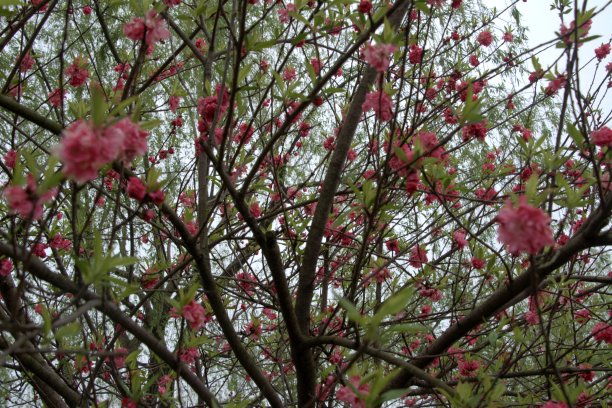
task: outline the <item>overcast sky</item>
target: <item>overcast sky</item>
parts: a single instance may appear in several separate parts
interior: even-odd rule
[[[528,29],[528,38],[530,48],[551,40],[559,30],[561,21],[557,11],[551,9],[550,5],[555,2],[551,0],[528,0],[525,2],[521,1],[516,5],[522,16],[521,20],[523,25]],[[587,9],[606,7],[604,12],[595,17],[589,35],[601,35],[602,37],[584,44],[579,50],[579,57],[581,66],[594,58],[594,49],[605,43],[610,42],[612,35],[612,0],[588,0]],[[606,58],[600,65],[598,70],[596,61],[591,61],[581,74],[581,88],[584,92],[591,83],[591,80],[595,74],[597,85],[606,75],[605,64],[612,62],[612,55]],[[563,50],[553,47],[537,55],[543,67],[547,67],[555,61]],[[511,4],[512,0],[483,0],[488,7],[496,7],[500,10]],[[612,109],[612,92],[608,91],[601,107],[606,117]],[[573,13],[565,16],[565,23],[568,27],[573,19]],[[509,13],[502,18],[508,21],[514,20]],[[565,60],[559,66],[560,71],[564,70]]]

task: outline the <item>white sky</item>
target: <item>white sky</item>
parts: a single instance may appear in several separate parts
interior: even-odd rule
[[[525,2],[521,1],[516,5],[521,14],[522,25],[528,29],[529,48],[533,47],[553,39],[561,26],[561,21],[557,11],[549,9],[554,0],[529,0]],[[594,49],[605,43],[610,42],[612,35],[612,0],[588,0],[587,9],[598,9],[605,8],[604,12],[595,17],[589,35],[601,35],[602,37],[584,44],[579,50],[580,65],[583,65],[594,57]],[[581,88],[583,92],[587,90],[595,74],[597,85],[606,75],[605,65],[612,62],[612,54],[603,60],[597,70],[596,60],[592,61],[583,69],[581,77]],[[544,68],[549,67],[562,52],[562,48],[557,50],[554,46],[537,56]],[[604,118],[612,111],[612,90],[609,90],[604,99],[605,103],[601,105]],[[483,0],[488,7],[496,7],[500,10],[511,4],[512,0]],[[573,19],[573,12],[563,18],[567,27]],[[509,13],[502,19],[510,22],[514,20]],[[564,71],[565,60],[562,60],[562,65],[558,67],[560,72]],[[577,1],[582,6],[583,0]]]

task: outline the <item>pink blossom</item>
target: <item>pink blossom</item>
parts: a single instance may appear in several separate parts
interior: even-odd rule
[[[612,147],[612,131],[608,126],[604,126],[599,129],[591,132],[590,136],[593,143],[598,146],[605,146]]]
[[[158,16],[157,12],[153,8],[146,13],[144,23],[146,27],[146,35],[145,42],[148,46],[152,46],[156,43],[167,39],[170,37],[170,33],[167,28],[165,22],[162,18]]]
[[[293,12],[296,11],[296,6],[292,3],[287,3],[286,8],[277,10],[277,12],[279,16],[279,21],[284,24],[288,23],[290,18],[288,14],[289,12]]]
[[[310,61],[310,63],[315,73],[315,75],[319,75],[320,74],[321,66],[322,66],[321,61],[317,58],[312,58]]]
[[[54,198],[57,193],[56,187],[41,194],[37,193],[37,187],[36,182],[31,174],[29,174],[27,184],[25,187],[17,185],[10,185],[5,188],[3,193],[4,197],[7,201],[10,210],[24,218],[31,218],[36,221],[42,217],[44,203],[49,201]]]
[[[370,42],[364,49],[363,54],[365,61],[377,71],[383,73],[389,68],[390,60],[391,55],[396,49],[395,45],[389,44],[377,44],[373,46]]]
[[[147,46],[154,46],[157,42],[168,39],[170,37],[170,33],[167,28],[164,20],[158,16],[155,10],[151,8],[146,14],[144,19],[139,17],[134,18],[123,26],[123,32],[131,41],[140,41],[144,39]]]
[[[250,205],[249,207],[249,211],[250,215],[256,218],[257,218],[261,217],[262,213],[259,203],[257,201],[253,201]]]
[[[398,253],[400,252],[399,243],[397,239],[391,239],[393,240],[389,240],[385,243],[386,249],[392,252]]]
[[[512,42],[513,40],[513,34],[511,32],[507,31],[503,34],[502,38],[504,42]]]
[[[200,353],[198,349],[195,347],[190,347],[179,351],[179,359],[185,363],[187,364],[191,364],[195,362],[196,358],[200,357]]]
[[[168,384],[172,382],[173,380],[172,376],[171,376],[167,374],[160,377],[157,384],[158,390],[161,396],[162,395],[166,393]]]
[[[154,204],[159,206],[162,205],[165,199],[165,195],[163,191],[159,190],[154,191],[148,193],[149,197]]]
[[[91,11],[93,11],[91,6],[88,5],[83,7],[83,14],[88,16],[89,15],[93,12]]]
[[[204,308],[201,304],[197,303],[192,299],[189,303],[182,308],[182,314],[185,319],[189,324],[192,330],[197,331],[201,329],[205,325],[207,321],[206,316],[206,312]]]
[[[244,328],[247,335],[255,340],[259,340],[260,337],[262,333],[262,327],[259,321],[250,321],[244,325]]]
[[[138,177],[133,176],[129,178],[126,190],[127,193],[130,198],[133,198],[139,201],[143,201],[146,195],[146,187]]]
[[[550,81],[544,91],[544,92],[547,96],[551,96],[557,94],[560,89],[565,87],[566,83],[566,79],[565,75],[561,74],[554,79]]]
[[[589,32],[592,25],[592,20],[589,19],[582,24],[576,32],[574,31],[576,27],[576,21],[571,21],[569,29],[563,24],[561,26],[559,31],[562,37],[564,42],[568,45],[572,44],[577,33],[578,38],[583,38],[587,36]]]
[[[373,6],[370,0],[361,0],[359,4],[357,9],[359,13],[366,14],[370,13],[370,10],[371,12]]]
[[[179,106],[180,102],[180,97],[176,95],[172,95],[171,97],[170,95],[168,102],[170,111],[174,113],[176,112]]]
[[[453,239],[459,249],[463,249],[467,244],[466,235],[465,231],[462,230],[458,230],[453,232]]]
[[[141,129],[139,125],[135,123],[128,117],[126,117],[105,129],[103,133],[104,138],[117,141],[122,139],[121,152],[118,158],[122,159],[125,163],[129,163],[137,157],[146,153],[147,149],[147,142],[148,132]]]
[[[479,364],[477,360],[468,361],[464,360],[460,360],[458,363],[459,372],[461,376],[468,377],[474,377],[479,367]]]
[[[606,44],[602,44],[597,48],[595,50],[595,57],[600,61],[610,55],[610,43]]]
[[[362,107],[363,112],[366,112],[370,110],[374,110],[376,117],[380,120],[384,122],[391,120],[393,117],[392,101],[390,96],[381,90],[378,91],[370,92],[366,95],[365,101]]]
[[[483,46],[487,47],[491,45],[493,41],[493,36],[490,31],[486,30],[481,32],[480,32],[478,36],[477,37],[477,41]]]
[[[27,52],[23,57],[20,64],[19,69],[20,72],[25,72],[29,71],[32,67],[35,61],[30,52]]]
[[[217,84],[215,94],[198,100],[197,111],[204,121],[204,125],[209,126],[211,125],[217,111],[218,110],[219,117],[223,116],[229,107],[229,94],[225,88],[221,91],[221,86]],[[220,100],[220,105],[217,104]]]
[[[421,246],[417,245],[411,248],[409,262],[409,264],[414,267],[417,268],[421,267],[421,265],[428,262],[427,251]]]
[[[575,320],[579,323],[585,323],[589,321],[591,317],[591,312],[587,309],[579,309],[581,310],[577,310],[574,314],[574,320]]]
[[[471,262],[472,267],[478,270],[483,270],[486,265],[486,261],[483,259],[475,257],[472,257]]]
[[[121,399],[121,408],[137,408],[138,406],[138,401],[133,399],[134,398],[128,397],[126,396]]]
[[[417,171],[413,171],[409,172],[406,178],[405,189],[408,195],[411,195],[415,193],[418,188],[420,184],[420,179],[419,172]]]
[[[484,121],[472,124],[465,125],[462,129],[462,140],[465,142],[475,138],[481,141],[484,141],[488,130],[487,125],[488,124],[486,120],[482,120]]]
[[[133,19],[127,23],[123,27],[123,32],[130,40],[135,41],[139,41],[144,38],[145,30],[144,19],[139,17]]]
[[[14,169],[14,168],[16,164],[17,157],[17,153],[15,150],[11,149],[4,155],[3,160],[4,164],[9,168]]]
[[[98,128],[94,129],[93,124],[82,119],[75,122],[63,131],[63,137],[59,145],[54,148],[54,152],[63,164],[63,173],[68,177],[74,179],[77,183],[82,184],[97,177],[98,171],[102,166],[113,161],[118,155],[121,149],[123,141],[121,132],[110,132],[103,137],[101,129]]]
[[[424,50],[422,48],[415,44],[414,44],[409,47],[409,62],[412,64],[419,64],[422,62]]]
[[[7,258],[3,258],[5,259],[0,259],[0,276],[5,277],[9,276],[13,268],[13,265],[11,260]]]
[[[468,60],[469,64],[473,67],[477,67],[480,63],[477,56],[472,54],[472,55],[469,56]]]
[[[290,82],[296,79],[297,75],[295,68],[294,68],[290,66],[284,69],[282,77],[284,81],[289,82]]]
[[[62,104],[66,93],[66,89],[55,88],[48,96],[48,100],[52,107],[60,107]]]
[[[181,0],[164,0],[164,3],[169,7],[173,7],[179,5],[181,2]]]
[[[534,255],[541,251],[546,246],[553,245],[554,243],[552,230],[549,225],[550,221],[550,217],[542,210],[532,206],[527,203],[525,196],[520,196],[519,200],[519,204],[516,208],[508,201],[505,206],[501,209],[496,218],[496,222],[499,223],[498,234],[499,241],[506,245],[509,252],[514,255],[522,253],[528,253]]]
[[[66,69],[65,73],[69,77],[68,82],[71,86],[78,87],[82,86],[86,81],[89,76],[89,73],[86,67],[87,63],[78,56],[71,65]]]
[[[367,384],[360,384],[362,378],[358,375],[350,377],[348,384],[339,388],[336,394],[337,400],[344,402],[349,406],[353,408],[366,408],[365,398],[370,393],[370,386]]]
[[[121,368],[125,366],[125,358],[126,360],[128,350],[126,348],[120,347],[115,349],[115,355],[113,358],[114,363],[117,368]]]
[[[591,333],[596,342],[604,342],[607,344],[612,344],[612,326],[604,322],[599,322],[592,327]]]

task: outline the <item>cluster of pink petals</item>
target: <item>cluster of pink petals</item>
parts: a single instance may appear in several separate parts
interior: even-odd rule
[[[4,155],[3,160],[4,164],[9,168],[14,169],[17,159],[17,152],[13,149],[11,149]]]
[[[8,204],[10,211],[24,218],[28,219],[37,220],[41,218],[43,213],[43,205],[54,198],[57,193],[56,187],[41,194],[37,194],[37,186],[33,176],[28,173],[28,180],[26,186],[10,185],[5,188],[3,194]]]
[[[158,42],[168,39],[170,37],[170,33],[167,28],[164,20],[158,16],[157,12],[153,8],[146,13],[146,14],[144,19],[139,17],[134,18],[123,26],[123,32],[131,41],[140,41],[144,39],[147,46],[153,46]]]
[[[607,344],[612,344],[612,326],[604,322],[599,322],[592,327],[591,333],[594,339],[598,342],[604,342]]]
[[[128,118],[125,118],[107,127],[95,127],[93,123],[82,119],[75,122],[64,130],[62,141],[54,148],[54,152],[64,165],[63,171],[66,176],[81,184],[96,178],[101,167],[115,160],[119,159],[130,163],[135,157],[145,153],[147,149],[147,139],[148,134]]]
[[[86,67],[86,62],[82,58],[78,57],[65,71],[66,75],[69,77],[68,82],[71,86],[78,87],[84,85],[87,80],[89,73]]]
[[[20,64],[19,69],[20,72],[26,72],[30,70],[32,68],[35,61],[30,52],[27,52],[23,57]]]
[[[566,79],[565,75],[561,74],[554,79],[550,81],[544,91],[547,96],[551,96],[557,94],[559,90],[565,87],[566,83]]]
[[[414,267],[417,268],[421,267],[423,264],[428,262],[427,251],[421,246],[417,245],[412,248],[410,252],[409,264]]]
[[[336,393],[337,400],[344,402],[349,406],[353,408],[366,408],[365,397],[370,393],[370,386],[367,384],[360,384],[362,378],[358,375],[350,377],[350,384],[340,387]]]
[[[605,146],[612,147],[612,129],[606,126],[604,126],[599,129],[592,132],[590,136],[592,143],[598,146]]]
[[[54,107],[60,107],[62,104],[64,97],[66,93],[66,89],[55,88],[49,95],[48,98],[49,103]]]
[[[491,45],[493,41],[493,36],[490,31],[486,30],[481,32],[480,32],[477,38],[478,43],[482,45],[483,46],[487,47]]]
[[[595,49],[595,54],[596,58],[600,61],[607,57],[610,53],[611,51],[611,47],[610,43],[605,43],[607,44],[601,44],[601,46]]]
[[[5,258],[4,259],[0,259],[0,276],[3,277],[7,277],[11,272],[13,268],[12,260]]]
[[[526,253],[534,255],[538,253],[545,247],[554,244],[553,233],[549,225],[550,221],[550,217],[542,210],[528,204],[525,196],[520,196],[519,200],[519,204],[516,208],[509,202],[501,209],[496,218],[496,222],[499,223],[498,234],[499,241],[506,245],[509,252],[514,255],[522,253]]]
[[[458,231],[453,232],[453,239],[455,243],[459,249],[463,249],[468,243],[466,239],[466,235],[465,231],[461,230],[456,230]]]
[[[481,141],[484,141],[488,131],[487,124],[488,124],[486,120],[472,124],[467,125],[462,128],[462,140],[465,142],[475,138]]]
[[[366,112],[370,110],[374,110],[376,117],[381,121],[385,122],[391,120],[393,117],[392,101],[390,96],[381,90],[377,90],[379,91],[369,92],[366,96],[365,101],[362,107],[363,112]]]
[[[210,321],[210,316],[206,312],[205,308],[201,304],[197,303],[192,299],[187,305],[183,306],[182,310],[182,314],[184,318],[188,323],[192,330],[197,331],[204,327],[207,322]]]
[[[389,67],[391,55],[395,52],[396,46],[392,44],[378,44],[374,45],[370,44],[367,44],[363,52],[364,60],[377,71],[383,73],[387,71]]]
[[[158,390],[160,394],[160,395],[164,395],[166,393],[168,384],[172,382],[173,380],[172,376],[168,374],[167,374],[160,377],[157,384]]]
[[[218,112],[218,117],[221,118],[229,107],[229,94],[226,88],[221,89],[221,85],[217,85],[215,94],[202,98],[198,100],[197,110],[206,125],[209,126],[212,124],[216,112]]]
[[[559,31],[562,37],[564,42],[569,45],[569,44],[573,43],[575,37],[581,38],[585,38],[588,34],[591,28],[592,24],[592,20],[589,19],[580,26],[576,33],[575,31],[576,27],[576,21],[571,21],[569,29],[563,24],[561,26]]]

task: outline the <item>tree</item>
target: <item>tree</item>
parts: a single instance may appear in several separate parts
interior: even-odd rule
[[[0,205],[0,305],[3,394],[8,404],[60,407],[87,406],[488,406],[597,406],[609,403],[610,282],[608,245],[612,244],[610,176],[612,133],[606,92],[611,85],[610,43],[602,43],[592,56],[582,45],[601,40],[588,31],[609,3],[554,1],[561,27],[551,37],[560,57],[548,67],[537,58],[542,47],[529,49],[516,0],[501,10],[462,0],[281,2],[168,0],[153,2],[0,1],[3,25],[0,31],[2,194]]]

